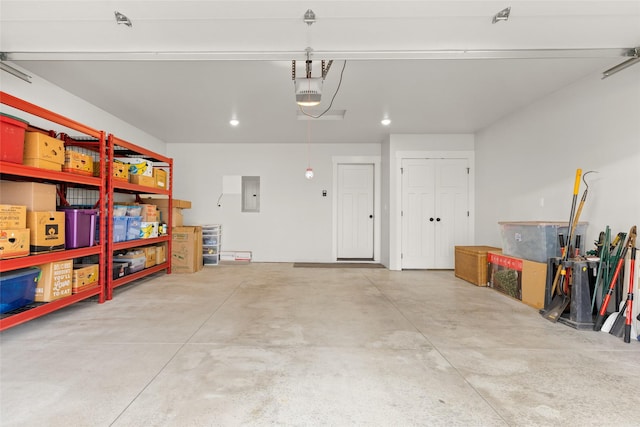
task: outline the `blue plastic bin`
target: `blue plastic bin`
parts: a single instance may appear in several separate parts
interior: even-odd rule
[[[30,267],[21,269],[0,273],[0,313],[5,313],[24,306],[33,302],[35,298],[35,292],[41,271],[38,267]]]
[[[141,216],[129,216],[125,218],[127,219],[127,223],[126,240],[135,240],[140,239],[140,233],[142,218]]]
[[[127,240],[127,229],[128,217],[124,216],[118,217],[113,217],[113,243],[121,242]]]

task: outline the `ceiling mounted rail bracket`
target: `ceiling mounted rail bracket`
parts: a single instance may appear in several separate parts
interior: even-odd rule
[[[303,22],[304,22],[309,26],[316,22],[316,16],[312,9],[308,9],[305,13],[303,17]]]
[[[0,52],[0,70],[7,72],[12,75],[19,78],[24,81],[28,83],[32,83],[31,80],[31,76],[30,76],[15,68],[5,63],[6,60],[8,60],[6,52]]]
[[[501,21],[505,21],[505,22],[509,19],[511,8],[512,7],[507,7],[499,12],[493,16],[492,23],[495,24]]]
[[[119,25],[123,24],[129,27],[132,27],[132,23],[128,17],[121,13],[117,11],[114,11],[116,22]]]
[[[640,47],[636,47],[627,50],[624,56],[628,57],[628,59],[621,63],[607,70],[602,73],[602,79],[609,77],[631,66],[640,62]]]

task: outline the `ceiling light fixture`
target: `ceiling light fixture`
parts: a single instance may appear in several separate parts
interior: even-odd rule
[[[499,12],[495,15],[493,16],[492,23],[495,24],[501,21],[505,21],[505,22],[509,19],[511,7],[507,7]]]
[[[322,72],[321,77],[312,77],[312,68],[313,64],[311,57],[312,48],[308,46],[305,50],[306,54],[305,69],[305,77],[300,78],[296,78],[296,61],[292,60],[292,80],[294,81],[295,89],[296,101],[298,105],[307,107],[319,105],[321,101],[323,83],[333,62],[332,60],[327,63],[322,59],[321,64]]]
[[[231,126],[235,127],[239,125],[239,120],[235,119],[231,119],[229,122]]]
[[[384,126],[389,126],[391,124],[391,120],[389,118],[385,118],[381,120],[381,124]]]
[[[623,62],[603,72],[602,80],[625,69],[639,62],[640,62],[640,46],[635,48],[631,49],[626,53],[630,58]]]
[[[114,11],[116,22],[116,23],[120,25],[123,24],[129,27],[132,27],[132,23],[127,16],[117,11]]]
[[[7,72],[15,76],[28,83],[32,83],[31,80],[31,76],[28,75],[7,64],[4,62],[7,58],[6,53],[2,52],[0,54],[0,70]]]

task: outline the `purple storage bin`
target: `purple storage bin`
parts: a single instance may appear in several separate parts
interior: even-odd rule
[[[69,249],[93,246],[95,245],[95,240],[96,220],[98,212],[96,209],[84,209],[62,208],[58,210],[65,212],[65,248]]]

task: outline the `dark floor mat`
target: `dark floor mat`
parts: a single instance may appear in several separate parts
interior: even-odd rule
[[[346,262],[340,263],[313,263],[297,262],[293,264],[293,268],[384,268],[384,266],[380,264],[376,263],[350,263]]]

